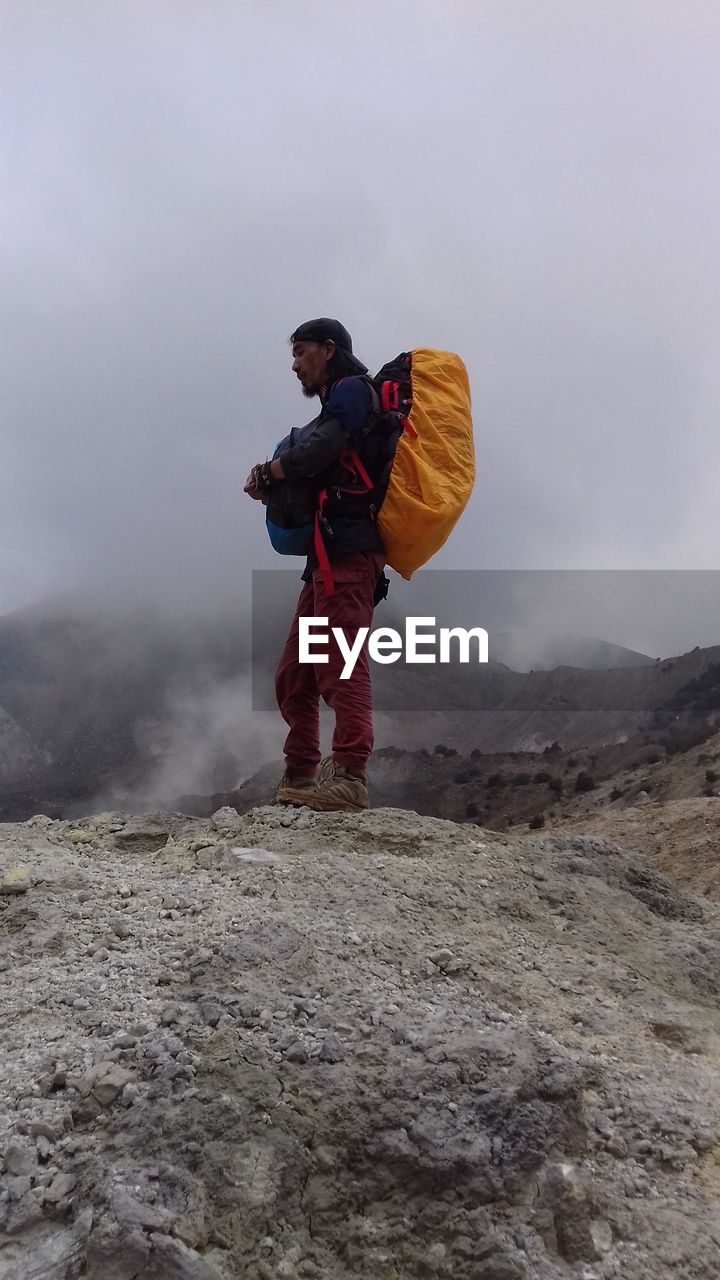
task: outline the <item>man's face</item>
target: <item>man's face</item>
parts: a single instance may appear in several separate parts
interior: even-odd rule
[[[327,379],[327,367],[335,349],[335,344],[331,341],[320,343],[308,341],[299,341],[294,344],[292,349],[293,359],[292,369],[302,384],[303,394],[310,398],[319,394]]]

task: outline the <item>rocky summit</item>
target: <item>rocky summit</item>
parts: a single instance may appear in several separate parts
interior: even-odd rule
[[[393,1280],[438,1276],[461,1280],[707,1280],[720,1275],[720,917],[712,899],[679,887],[626,840],[619,820],[611,835],[575,830],[495,832],[389,808],[346,817],[260,806],[241,816],[227,807],[206,820],[164,812],[135,818],[113,812],[72,822],[39,817],[0,828],[0,1012],[3,1062],[0,1107],[0,1277],[4,1280],[274,1280],[289,1278]]]

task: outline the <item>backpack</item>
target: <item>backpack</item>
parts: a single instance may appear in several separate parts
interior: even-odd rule
[[[475,472],[471,399],[467,369],[458,354],[427,348],[420,348],[402,354],[379,371],[374,380],[384,413],[397,416],[404,429],[398,439],[384,501],[378,512],[378,527],[384,543],[387,563],[406,580],[432,557],[446,541],[466,505],[473,488]]]
[[[387,414],[381,409],[380,398],[370,377],[361,379],[368,384],[371,395],[370,412],[353,446],[346,449],[336,461],[344,476],[344,484],[333,480],[331,489],[324,488],[317,477],[297,481],[286,481],[272,486],[263,499],[266,509],[266,525],[272,546],[279,554],[306,555],[313,549],[329,595],[335,588],[325,540],[333,537],[332,522],[336,514],[349,519],[361,517],[375,520],[386,490],[398,438],[403,428],[396,416]],[[318,417],[302,428],[294,428],[276,447],[273,458],[279,457],[288,449],[308,439],[318,422]],[[366,462],[372,467],[375,481],[368,473],[359,451],[366,453]],[[371,434],[373,438],[367,451],[362,447]]]
[[[355,448],[341,456],[352,483],[344,492],[357,495],[380,489],[377,505],[370,508],[384,543],[387,564],[407,580],[444,544],[466,505],[472,491],[475,474],[470,390],[466,367],[456,354],[421,347],[389,361],[370,382],[373,400],[372,410],[360,439],[371,431],[381,433],[385,444],[383,473],[374,484]],[[273,547],[282,554],[305,555],[314,547],[327,591],[333,592],[333,581],[324,536],[333,533],[324,514],[328,493],[309,482],[273,485],[266,498],[266,523]],[[273,458],[311,434],[317,419],[301,429],[295,429],[277,445]]]

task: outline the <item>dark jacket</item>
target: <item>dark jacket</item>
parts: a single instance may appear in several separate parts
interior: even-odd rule
[[[325,490],[323,538],[330,563],[361,551],[384,552],[383,544],[376,522],[376,515],[385,493],[389,474],[388,440],[377,398],[367,378],[355,375],[336,382],[326,395],[319,415],[293,436],[298,441],[279,454],[287,481],[296,484],[306,482],[313,490],[313,506]],[[342,456],[355,449],[375,488],[367,494],[363,481],[354,478]],[[317,564],[315,554],[310,553],[303,578],[307,579]]]

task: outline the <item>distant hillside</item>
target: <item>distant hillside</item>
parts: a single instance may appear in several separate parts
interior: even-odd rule
[[[417,750],[382,746],[374,754],[367,773],[372,807],[407,808],[420,814],[476,824],[499,832],[518,825],[539,827],[593,815],[617,813],[648,801],[720,796],[720,734],[698,726],[681,747],[675,739],[639,739],[621,744],[565,751],[556,743],[540,752],[483,752],[477,748],[464,754],[445,743]],[[205,818],[226,804],[242,813],[271,802],[282,764],[276,760],[265,765],[237,788],[208,795],[190,794],[174,797],[171,808]]]
[[[27,732],[18,725],[7,712],[0,708],[0,775],[6,786],[25,786],[30,780],[42,774],[48,762],[43,754],[33,743]]]
[[[205,705],[210,713],[225,690],[232,690],[239,671],[247,672],[250,648],[246,617],[230,611],[220,619],[170,618],[148,609],[127,612],[81,601],[21,610],[0,619],[0,704],[6,719],[0,722],[0,816],[13,817],[42,810],[60,812],[68,802],[89,800],[105,788],[132,789],[156,770],[159,756],[175,723],[185,720],[201,735],[205,726],[200,709]],[[208,779],[228,785],[238,777],[238,758],[223,752],[222,740],[207,750]],[[237,724],[236,737],[243,739],[243,725]]]
[[[598,670],[653,665],[657,659],[637,651],[593,636],[575,635],[538,638],[531,642],[525,636],[520,645],[514,632],[500,631],[491,633],[491,655],[512,669],[520,671],[536,670],[551,670],[559,666]]]
[[[693,733],[695,725],[713,724],[720,713],[710,692],[716,681],[715,667],[720,671],[720,646],[695,650],[679,657],[626,668],[589,670],[567,667],[525,673],[464,667],[428,669],[430,676],[409,672],[393,684],[392,667],[374,675],[375,687],[382,690],[380,705],[390,709],[378,717],[378,745],[403,745],[415,749],[441,742],[467,753],[476,747],[484,751],[539,751],[557,739],[566,748],[592,747],[631,740],[649,729],[670,736],[686,725]],[[444,708],[421,715],[410,714],[413,707],[438,707],[444,703]]]
[[[265,717],[260,696],[250,712],[251,638],[248,610],[229,605],[219,615],[164,616],[152,608],[101,607],[97,601],[58,601],[15,612],[0,620],[0,817],[21,818],[41,810],[55,814],[149,789],[148,800],[160,803],[182,793],[208,794],[229,789],[278,752],[283,731],[273,699],[271,675],[287,625],[287,604],[256,613],[253,639],[257,685],[265,688]],[[660,662],[601,641],[587,642],[585,654],[605,663],[626,654],[631,665],[589,670],[568,666],[518,673],[496,661],[486,666],[381,667],[374,670],[377,747],[432,751],[438,743],[465,754],[542,751],[556,740],[566,752],[643,739],[649,734],[680,744],[713,723],[720,712],[720,646]]]

